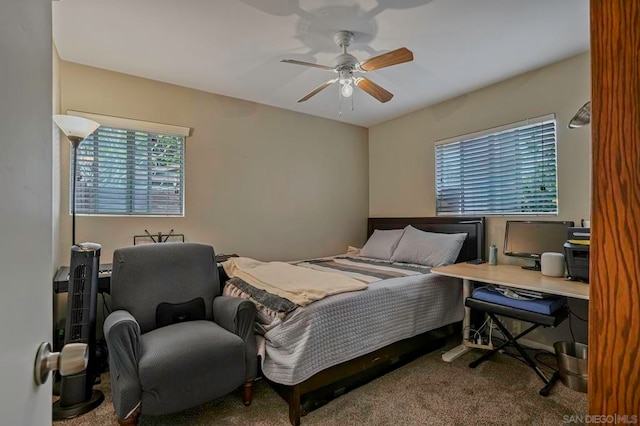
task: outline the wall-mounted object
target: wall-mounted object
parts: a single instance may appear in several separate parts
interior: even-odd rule
[[[568,126],[569,129],[578,128],[590,124],[591,108],[591,104],[589,100],[579,109],[569,123]]]

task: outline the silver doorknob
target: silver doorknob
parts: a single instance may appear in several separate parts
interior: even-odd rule
[[[81,343],[70,343],[65,345],[60,352],[51,352],[51,347],[49,343],[43,342],[39,348],[36,357],[34,369],[34,378],[37,385],[41,385],[45,383],[51,371],[58,371],[62,376],[66,376],[80,372],[86,369],[88,362],[88,348],[87,344]]]

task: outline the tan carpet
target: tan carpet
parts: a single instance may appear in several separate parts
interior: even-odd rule
[[[468,363],[482,353],[474,350],[449,365],[440,358],[441,351],[435,351],[336,399],[302,418],[302,425],[491,425],[495,424],[514,425],[563,425],[563,416],[575,414],[585,415],[587,409],[586,394],[575,392],[558,383],[548,398],[537,395],[542,383],[530,369],[518,361],[504,355],[498,355],[474,369],[468,368]],[[204,405],[173,415],[159,417],[141,416],[140,425],[288,425],[288,405],[262,380],[256,383],[253,404],[244,408],[239,391]],[[56,426],[117,425],[109,395],[108,375],[103,375],[104,380],[99,388],[105,391],[106,401],[92,412],[72,420],[56,422]]]

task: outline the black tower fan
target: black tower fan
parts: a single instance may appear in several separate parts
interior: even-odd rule
[[[67,313],[64,343],[87,343],[89,352],[87,369],[83,372],[61,378],[60,398],[53,406],[53,420],[72,418],[88,412],[99,406],[104,399],[102,392],[93,389],[96,373],[96,318],[99,264],[101,245],[93,243],[82,243],[72,246],[71,255],[68,292]]]

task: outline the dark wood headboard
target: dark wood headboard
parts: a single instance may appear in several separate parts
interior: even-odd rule
[[[463,244],[461,251],[456,262],[461,262],[479,258],[485,259],[485,245],[484,241],[485,229],[485,217],[422,217],[420,218],[368,218],[368,225],[367,238],[371,236],[375,229],[383,230],[398,229],[402,229],[408,225],[427,232],[450,233],[468,233],[467,238]]]

